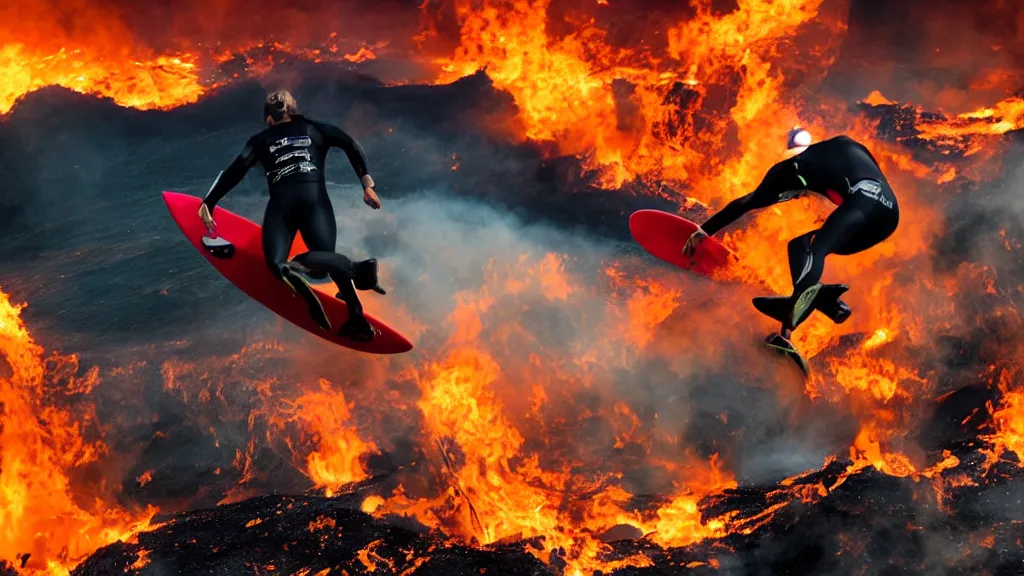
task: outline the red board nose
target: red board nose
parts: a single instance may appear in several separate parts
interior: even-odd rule
[[[693,258],[695,262],[691,264],[691,259],[683,256],[682,250],[687,241],[697,228],[696,224],[682,217],[657,210],[640,210],[630,215],[629,224],[631,233],[636,242],[657,258],[686,270],[709,276],[714,270],[727,265],[734,259],[732,253],[715,238],[706,238],[700,243]]]

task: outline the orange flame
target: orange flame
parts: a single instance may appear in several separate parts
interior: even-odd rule
[[[1002,394],[997,406],[992,412],[995,433],[989,437],[996,447],[997,455],[1007,451],[1014,452],[1024,467],[1024,388],[1021,384],[1017,374],[1009,371],[1002,371],[999,376],[998,388]]]
[[[75,387],[60,389],[49,379],[42,348],[33,341],[20,318],[22,307],[13,305],[7,295],[0,291],[0,391],[0,558],[11,559],[24,554],[31,554],[26,567],[31,574],[66,575],[80,561],[100,547],[132,536],[151,527],[149,521],[156,513],[155,508],[136,515],[96,497],[86,508],[79,504],[69,477],[71,470],[98,459],[107,449],[102,442],[85,440],[81,423],[72,412],[48,403],[48,398],[66,393],[75,394]],[[69,362],[77,368],[77,359],[54,357],[57,362]]]
[[[365,479],[367,474],[361,461],[363,455],[376,450],[375,444],[361,440],[356,429],[349,426],[351,406],[340,391],[331,390],[329,382],[320,379],[320,392],[306,393],[294,402],[294,407],[289,410],[293,415],[292,419],[298,420],[312,437],[312,444],[317,447],[307,457],[305,466],[301,466],[317,486],[326,488],[328,497],[344,486]]]
[[[930,477],[959,464],[949,453],[927,467],[900,448],[901,437],[911,425],[907,402],[927,394],[933,384],[898,352],[931,318],[910,317],[920,287],[898,274],[905,265],[926,252],[941,220],[935,187],[967,176],[996,157],[982,142],[1024,125],[1024,101],[1017,97],[944,119],[916,117],[917,137],[934,144],[955,146],[974,163],[926,165],[875,137],[875,125],[849,114],[840,103],[805,104],[784,89],[791,70],[806,78],[830,61],[831,39],[802,50],[791,39],[814,26],[843,30],[820,0],[739,0],[733,12],[719,13],[707,2],[693,2],[694,18],[666,26],[665,47],[617,48],[595,18],[580,18],[567,34],[552,32],[549,0],[455,0],[461,42],[453,54],[441,59],[437,82],[450,82],[483,68],[496,86],[512,95],[519,110],[517,138],[554,143],[555,153],[576,155],[600,185],[610,188],[634,181],[679,185],[675,200],[687,209],[698,203],[716,207],[752,189],[781,153],[781,135],[795,123],[805,124],[819,139],[840,130],[868,143],[890,176],[905,212],[915,215],[891,240],[860,256],[829,259],[828,274],[857,281],[848,296],[857,313],[848,323],[837,327],[815,315],[797,334],[797,345],[822,366],[805,391],[812,399],[846,405],[862,423],[850,449],[851,473],[869,466],[896,477]],[[628,491],[543,459],[530,442],[539,440],[521,419],[543,427],[543,409],[560,400],[557,380],[590,392],[601,364],[627,367],[626,354],[657,355],[690,342],[677,334],[660,348],[654,335],[676,312],[693,308],[680,284],[649,276],[628,279],[613,266],[604,271],[615,283],[633,290],[595,331],[603,340],[574,348],[571,362],[547,357],[540,345],[515,355],[512,343],[531,342],[524,327],[509,323],[496,328],[487,317],[505,297],[535,292],[561,304],[589,295],[566,270],[566,258],[551,253],[535,261],[524,255],[513,275],[493,266],[485,270],[486,288],[457,295],[448,345],[425,366],[408,373],[419,389],[425,439],[447,484],[437,498],[408,497],[403,487],[389,498],[369,497],[363,503],[364,512],[408,514],[469,542],[490,543],[517,536],[545,536],[540,559],[566,549],[570,575],[651,563],[644,555],[605,561],[607,549],[594,535],[617,525],[629,525],[661,546],[687,545],[757,528],[775,508],[752,520],[700,517],[700,499],[737,483],[714,456],[707,461],[688,455],[671,465],[676,492],[669,503],[647,512],[627,510]],[[72,500],[68,470],[99,458],[104,445],[87,441],[72,415],[43,402],[47,369],[13,305],[0,293],[0,343],[12,375],[1,378],[0,558],[32,552],[29,570],[61,574],[90,551],[144,527],[151,515],[133,515],[113,507],[84,510]],[[121,26],[112,26],[101,41],[19,43],[0,46],[0,114],[8,112],[22,94],[50,84],[108,97],[121,105],[150,110],[194,103],[216,84],[198,71],[202,58],[224,59],[224,51],[159,54],[137,47]],[[303,394],[278,416],[298,424],[313,446],[297,465],[330,494],[367,476],[360,459],[377,446],[360,438],[345,397],[322,380],[320,390]],[[819,226],[826,210],[792,204],[759,213],[746,228],[733,227],[724,239],[742,260],[716,280],[781,294],[791,289],[784,242]],[[1008,373],[1000,379],[1001,398],[992,411],[996,452],[1024,452],[1024,396]],[[355,63],[376,58],[382,45],[304,50],[283,42],[233,47],[244,54],[260,46],[313,61],[338,60]],[[610,402],[616,450],[648,434],[628,405]],[[261,74],[278,64],[274,55],[245,55],[248,74]],[[244,483],[252,477],[254,440],[235,457]],[[385,571],[387,562],[374,552],[376,541],[358,555],[366,570]],[[841,337],[862,334],[866,339],[840,356],[830,353]],[[816,485],[793,490],[793,496],[812,501],[828,491]],[[875,90],[863,102],[871,106],[896,105]],[[68,389],[85,395],[97,381],[89,378]],[[581,483],[592,489],[583,503],[573,500]],[[800,52],[810,52],[815,64],[800,69]],[[168,388],[176,387],[174,363],[167,363]],[[136,480],[143,485],[153,477],[148,471]],[[943,286],[948,278],[921,280]],[[991,278],[983,290],[996,294]],[[205,389],[201,400],[220,393]]]

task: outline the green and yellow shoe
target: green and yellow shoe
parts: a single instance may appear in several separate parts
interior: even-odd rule
[[[765,340],[766,347],[788,356],[793,359],[804,374],[808,375],[810,371],[809,366],[801,354],[789,340],[780,334],[771,334]]]
[[[793,309],[790,315],[788,325],[790,329],[794,329],[802,323],[814,310],[814,305],[819,291],[822,287],[822,283],[817,283],[804,290],[797,298]]]

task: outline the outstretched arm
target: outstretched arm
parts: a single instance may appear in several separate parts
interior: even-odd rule
[[[232,189],[239,183],[248,171],[256,163],[255,146],[255,136],[248,141],[243,149],[227,168],[219,176],[203,201],[211,212],[217,203]]]
[[[731,224],[754,208],[753,203],[754,193],[751,193],[732,201],[706,221],[701,227],[707,235],[712,236],[722,229]]]
[[[806,191],[806,184],[797,173],[796,164],[792,161],[784,161],[774,165],[767,173],[762,181],[754,191],[742,197],[735,199],[706,221],[701,227],[710,237],[752,210],[761,209],[791,198],[787,193]]]
[[[360,179],[364,188],[374,188],[374,183],[368,172],[367,160],[363,150],[356,140],[340,128],[326,123],[316,122],[316,126],[324,136],[327,146],[341,148],[347,156],[356,174]]]

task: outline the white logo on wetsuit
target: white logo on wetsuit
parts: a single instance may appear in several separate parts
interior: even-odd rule
[[[865,179],[857,182],[850,189],[851,193],[859,192],[871,199],[879,202],[884,206],[891,209],[893,208],[893,202],[885,198],[882,194],[882,185],[877,181],[869,179]]]
[[[311,161],[311,156],[308,150],[300,150],[287,153],[275,160],[275,164],[291,159],[296,158],[301,158],[307,162]]]
[[[284,177],[296,173],[307,173],[317,171],[317,167],[313,163],[304,161],[297,163],[293,163],[272,172],[270,173],[274,175],[272,182],[276,183]]]
[[[288,137],[282,138],[270,144],[269,150],[271,154],[282,148],[290,146],[305,147],[310,147],[312,144],[311,138],[307,136],[303,136],[301,137]]]
[[[286,153],[275,160],[275,164],[290,160],[292,162],[271,172],[267,175],[272,177],[271,183],[276,183],[286,176],[297,173],[307,173],[317,171],[316,165],[311,162],[311,156],[309,150],[303,149]],[[292,146],[306,148],[312,146],[312,139],[306,135],[301,137],[288,137],[280,139],[272,143],[269,148],[271,154],[283,148]],[[296,162],[299,158],[301,161]]]

